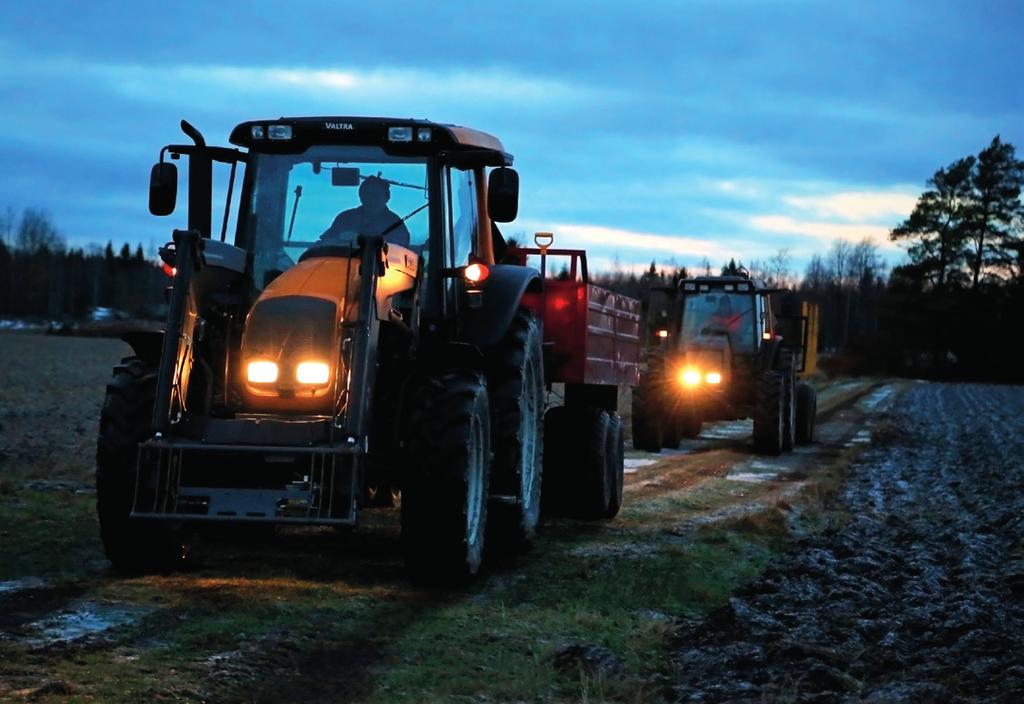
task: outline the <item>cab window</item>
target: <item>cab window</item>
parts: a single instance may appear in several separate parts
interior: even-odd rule
[[[447,209],[448,251],[450,266],[456,267],[466,265],[474,248],[477,230],[477,221],[476,185],[474,172],[451,168],[446,168]]]

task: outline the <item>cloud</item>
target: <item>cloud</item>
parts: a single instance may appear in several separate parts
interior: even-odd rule
[[[636,255],[634,251],[639,250],[655,254],[657,258],[665,258],[673,256],[719,258],[728,256],[728,249],[714,239],[679,235],[671,235],[640,232],[619,228],[583,224],[557,223],[550,227],[561,246],[596,246],[604,248],[617,248],[630,254],[627,260],[635,261],[640,256],[647,260],[652,255]]]
[[[834,218],[850,222],[862,223],[868,221],[903,219],[908,216],[916,204],[917,196],[914,192],[884,191],[850,191],[816,196],[784,196],[782,201],[797,209],[809,212],[815,216],[825,218]]]
[[[889,226],[861,223],[840,223],[821,221],[798,220],[785,215],[759,215],[749,218],[750,226],[761,231],[789,235],[797,235],[827,242],[840,239],[857,242],[866,238],[883,248],[896,248],[888,241]]]

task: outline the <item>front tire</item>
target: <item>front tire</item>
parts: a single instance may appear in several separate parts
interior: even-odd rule
[[[132,519],[130,515],[135,493],[138,451],[139,444],[148,439],[155,400],[157,367],[136,357],[126,357],[114,370],[101,411],[99,433],[97,440],[96,469],[97,512],[105,553],[116,571],[131,574],[167,570],[179,565],[188,557],[188,547],[178,534],[165,523]]]
[[[660,359],[653,358],[648,360],[648,369],[640,374],[639,385],[632,390],[632,442],[634,449],[657,453],[662,449],[664,441],[664,420],[659,387],[662,382],[662,367]]]
[[[482,562],[486,528],[490,456],[490,414],[487,389],[482,376],[475,372],[460,371],[446,374],[428,382],[418,395],[419,406],[412,413],[409,469],[402,490],[402,541],[406,567],[415,581],[435,585],[465,584],[479,573]]]
[[[783,437],[781,447],[782,451],[791,451],[796,443],[797,422],[796,417],[796,393],[795,360],[792,350],[782,349],[779,353],[779,370],[783,377]]]

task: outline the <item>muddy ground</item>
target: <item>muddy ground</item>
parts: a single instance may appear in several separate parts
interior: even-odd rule
[[[682,627],[677,634],[675,698],[682,701],[769,701],[970,702],[1024,702],[1024,395],[1018,387],[918,383],[902,394],[893,407],[886,428],[851,467],[842,494],[842,525],[796,541],[766,572],[705,619]]]
[[[413,589],[402,573],[395,512],[367,511],[359,531],[292,530],[267,539],[246,534],[211,538],[198,546],[193,564],[177,573],[126,579],[110,574],[97,538],[91,476],[97,411],[107,375],[126,347],[117,341],[0,334],[0,701],[284,701],[635,702],[859,698],[919,700],[970,690],[979,697],[1012,692],[1016,675],[1004,653],[1016,643],[1014,609],[1024,580],[999,555],[1021,556],[1019,510],[995,510],[994,486],[1007,498],[1020,469],[1019,389],[920,385],[880,380],[851,380],[822,386],[820,442],[776,459],[751,455],[749,422],[713,424],[675,453],[629,453],[625,508],[612,522],[547,521],[532,553],[494,561],[478,585],[450,593]],[[840,493],[848,466],[853,478]],[[943,492],[918,491],[937,483]]]

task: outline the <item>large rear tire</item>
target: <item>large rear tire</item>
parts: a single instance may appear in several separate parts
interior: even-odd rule
[[[477,372],[460,371],[446,374],[427,382],[418,395],[410,419],[409,465],[402,492],[402,541],[406,567],[415,581],[433,585],[452,585],[466,583],[478,574],[482,563],[486,529],[490,455],[490,414],[486,384]]]
[[[814,440],[816,419],[817,396],[816,392],[807,382],[802,382],[797,385],[796,394],[796,444],[801,445],[811,444]]]
[[[779,351],[779,370],[783,378],[783,433],[781,451],[791,451],[795,445],[796,431],[796,391],[795,360],[792,350],[783,349]]]
[[[777,455],[781,452],[783,439],[783,412],[784,378],[779,372],[766,372],[761,374],[757,381],[753,435],[755,451],[760,454]]]
[[[514,319],[502,343],[488,354],[488,387],[491,391],[493,460],[490,494],[501,498],[490,503],[488,525],[490,533],[487,539],[500,551],[522,552],[529,548],[536,533],[540,515],[544,437],[544,390],[542,345],[540,325],[532,313],[522,309]]]
[[[157,367],[136,357],[126,357],[114,370],[101,411],[96,460],[96,505],[101,537],[106,555],[117,572],[132,574],[171,569],[182,564],[188,555],[188,546],[181,536],[167,524],[130,518],[130,513],[135,493],[138,451],[139,444],[148,438],[155,400]]]

